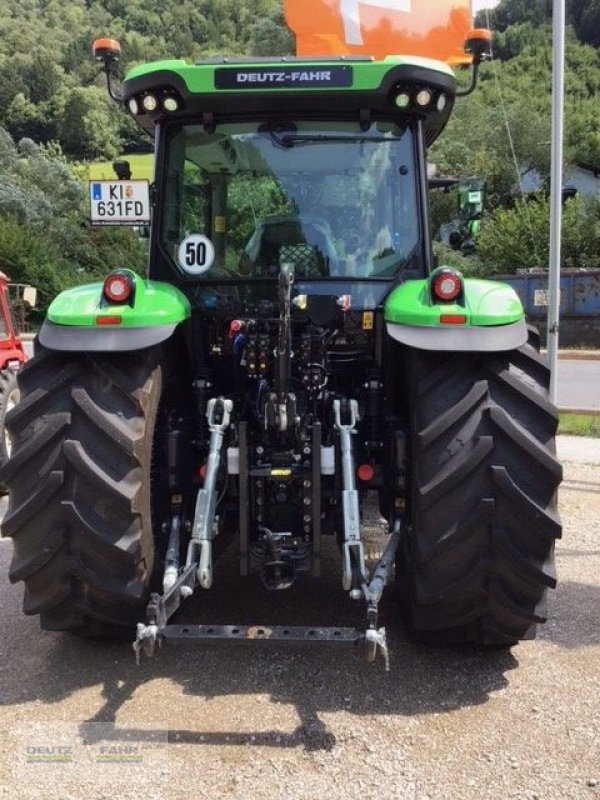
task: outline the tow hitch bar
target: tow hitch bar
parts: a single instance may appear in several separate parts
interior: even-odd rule
[[[157,644],[161,645],[163,641],[175,644],[204,644],[212,642],[235,643],[243,642],[300,645],[328,644],[337,646],[363,649],[369,662],[374,662],[379,651],[383,657],[386,671],[389,671],[389,653],[385,628],[377,628],[378,605],[390,575],[401,536],[399,524],[391,537],[369,583],[361,586],[367,605],[367,629],[362,631],[356,628],[342,627],[313,627],[291,626],[167,624],[169,619],[180,607],[181,601],[192,594],[197,580],[197,563],[192,563],[185,567],[172,587],[162,595],[153,594],[146,610],[147,623],[138,623],[136,639],[133,646],[138,665],[142,653],[151,658],[155,653]]]

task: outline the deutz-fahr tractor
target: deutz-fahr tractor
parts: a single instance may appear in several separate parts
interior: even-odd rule
[[[163,61],[133,68],[116,91],[117,41],[96,41],[95,56],[104,63],[110,94],[155,141],[156,176],[151,189],[152,214],[147,276],[117,267],[100,283],[73,288],[54,299],[39,335],[36,354],[20,375],[21,403],[8,415],[13,454],[0,475],[11,491],[2,533],[15,541],[10,579],[25,583],[24,612],[39,615],[42,627],[87,635],[136,631],[135,651],[152,654],[156,644],[224,640],[322,641],[361,647],[371,660],[387,646],[378,606],[386,583],[393,583],[397,600],[390,624],[404,619],[409,635],[435,643],[508,646],[531,636],[546,617],[545,594],[555,583],[552,545],[561,532],[555,499],[562,472],[553,446],[558,416],[548,397],[549,371],[515,292],[501,283],[463,277],[457,270],[434,264],[428,219],[427,149],[444,129],[460,89],[452,70],[440,62],[413,57],[235,60]],[[325,537],[339,546],[340,591],[365,606],[365,628],[239,625],[217,618],[212,625],[177,624],[175,614],[187,597],[208,592],[219,582],[219,554],[230,541],[242,581],[255,581],[257,592],[274,592],[319,578]],[[362,520],[365,504],[375,502],[384,521],[380,561],[368,570]],[[481,31],[468,42],[476,71],[489,43]]]
[[[468,253],[473,251],[475,247],[475,242],[480,232],[484,205],[485,187],[485,180],[478,178],[467,178],[458,180],[458,217],[454,222],[455,229],[449,234],[449,244],[455,249]]]

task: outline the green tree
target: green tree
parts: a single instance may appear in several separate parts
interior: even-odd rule
[[[26,73],[31,63],[29,57],[23,54],[7,57],[0,63],[0,124],[6,125],[6,110],[10,105],[13,99],[19,94],[26,96],[28,92],[28,88],[26,80]]]
[[[521,268],[547,268],[549,260],[549,234],[550,216],[549,199],[541,197],[535,202],[518,201],[513,209],[497,209],[487,217],[478,241],[478,256],[486,271],[500,273],[512,273]],[[566,202],[563,208],[562,247],[562,267],[567,268],[600,268],[600,202],[576,197]]]
[[[70,91],[58,123],[59,138],[65,150],[69,155],[79,158],[112,158],[117,155],[121,147],[121,140],[119,134],[119,118],[107,100],[105,92],[98,87],[77,87]]]
[[[25,76],[29,98],[33,104],[37,104],[50,100],[60,89],[62,85],[62,70],[56,62],[54,58],[49,52],[42,50],[33,54],[30,64]]]
[[[594,45],[596,47],[600,47],[600,0],[588,0],[588,2],[583,4],[579,21],[575,25],[577,33],[581,41]]]
[[[250,32],[249,47],[251,53],[256,56],[285,55],[292,54],[295,50],[294,38],[286,24],[282,8],[275,8],[271,13],[257,20],[253,25]]]
[[[535,26],[551,21],[553,8],[552,0],[502,0],[493,10],[479,12],[476,18],[476,26],[486,26],[489,20],[490,25],[494,30],[502,32],[513,26],[519,25],[523,23],[530,23]],[[571,0],[567,4],[567,22],[573,26],[581,42],[600,47],[600,0]]]
[[[39,304],[33,318],[42,320],[48,304],[58,292],[72,285],[100,278],[110,269],[124,265],[142,272],[145,258],[144,247],[131,229],[99,229],[90,227],[88,220],[87,193],[83,185],[75,176],[56,142],[44,148],[29,140],[20,141],[17,148],[8,133],[0,127],[0,265],[14,281],[31,283],[39,288]]]

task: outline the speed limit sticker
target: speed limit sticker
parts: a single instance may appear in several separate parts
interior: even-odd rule
[[[182,269],[189,274],[194,275],[200,275],[207,271],[213,264],[215,257],[215,250],[213,245],[209,238],[203,235],[193,234],[185,238],[180,244],[178,252],[178,262]]]

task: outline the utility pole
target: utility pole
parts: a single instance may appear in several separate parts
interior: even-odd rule
[[[552,125],[551,192],[550,250],[548,286],[547,341],[549,363],[551,370],[550,396],[553,403],[557,403],[557,378],[559,334],[562,207],[564,115],[565,30],[565,0],[553,0],[553,64]]]

